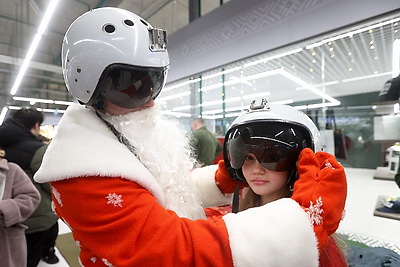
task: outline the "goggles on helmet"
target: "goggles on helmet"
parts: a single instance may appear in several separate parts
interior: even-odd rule
[[[95,106],[102,106],[103,101],[107,100],[116,105],[123,108],[130,109],[137,108],[145,104],[152,99],[155,99],[161,91],[165,83],[166,77],[167,67],[139,67],[121,64],[112,64],[105,69],[102,74],[97,85],[95,94],[88,104]]]
[[[247,155],[251,152],[256,157],[258,162],[266,169],[279,172],[290,171],[294,168],[299,155],[302,149],[306,147],[312,147],[310,137],[306,137],[310,134],[305,134],[305,129],[295,125],[279,122],[272,122],[260,121],[258,122],[248,123],[244,125],[240,125],[231,129],[227,136],[226,145],[226,152],[228,155],[228,159],[232,168],[237,170],[242,168]]]

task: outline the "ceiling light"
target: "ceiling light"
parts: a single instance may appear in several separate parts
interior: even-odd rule
[[[249,63],[244,64],[243,67],[244,68],[246,68],[257,64],[264,63],[268,61],[276,59],[287,56],[292,54],[297,53],[303,50],[302,48],[298,48],[287,52],[282,53],[268,57],[253,61]]]
[[[179,93],[168,96],[156,98],[155,102],[162,102],[178,98],[186,96],[191,95],[191,92],[189,91],[185,91],[180,93]]]
[[[5,118],[8,111],[8,108],[7,107],[3,107],[3,108],[0,115],[0,125],[2,124]]]
[[[56,114],[61,113],[65,113],[66,111],[67,110],[53,109],[37,108],[35,108],[39,111],[49,113],[54,113]],[[11,110],[18,110],[22,108],[19,106],[9,106],[7,107]]]
[[[183,86],[198,82],[202,79],[199,78],[195,78],[197,79],[193,79],[182,82],[171,86],[166,86],[162,91],[162,92],[166,92]]]
[[[41,23],[36,34],[35,35],[27,54],[22,65],[15,81],[11,89],[10,93],[11,95],[15,95],[21,83],[30,62],[33,56],[40,41],[42,35],[47,27],[48,24],[57,4],[59,0],[51,0],[51,1],[48,7]]]
[[[216,73],[208,75],[202,77],[201,79],[204,80],[212,78],[219,76],[222,76],[220,75],[225,74],[233,72],[241,69],[242,67],[240,66],[238,67],[236,67],[229,69]]]
[[[66,105],[70,105],[74,104],[74,102],[62,101],[57,100],[43,99],[36,98],[22,97],[15,96],[14,95],[13,100],[20,101],[24,101],[34,103],[42,103],[55,104]]]
[[[383,76],[390,75],[391,73],[389,72],[385,72],[387,73],[383,73],[370,75],[361,76],[353,78],[345,79],[340,82],[344,82],[342,83],[357,81],[367,79]]]

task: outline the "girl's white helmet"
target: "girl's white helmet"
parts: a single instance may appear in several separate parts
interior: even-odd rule
[[[322,147],[320,134],[318,129],[311,119],[304,113],[288,105],[269,104],[264,98],[258,106],[255,101],[251,104],[250,109],[235,119],[229,128],[225,136],[223,153],[226,166],[232,178],[242,181],[245,181],[242,171],[242,166],[248,153],[254,154],[259,162],[266,168],[273,171],[291,171],[295,170],[295,165],[300,152],[304,148],[308,147],[314,150],[314,152],[320,151]]]
[[[159,94],[165,83],[167,71],[169,64],[169,58],[166,46],[166,31],[154,28],[142,18],[131,12],[122,9],[110,7],[105,7],[88,11],[76,19],[70,26],[65,35],[62,46],[62,65],[64,80],[69,91],[80,103],[94,106],[101,105],[101,100],[105,98],[119,106],[130,108],[142,105]]]

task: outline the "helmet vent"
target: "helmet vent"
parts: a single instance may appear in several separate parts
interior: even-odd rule
[[[139,20],[146,26],[148,26],[148,23],[142,19]]]
[[[103,27],[103,31],[104,31],[109,34],[113,34],[116,30],[115,26],[111,24],[105,24]]]
[[[81,73],[81,68],[77,68],[77,73]]]
[[[134,26],[134,22],[132,20],[126,19],[122,22],[127,26],[130,27]]]

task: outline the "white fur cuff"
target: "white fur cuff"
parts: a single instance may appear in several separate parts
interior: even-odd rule
[[[261,266],[283,266],[287,267],[292,266],[298,267],[303,266],[311,267],[318,266],[318,256],[317,241],[308,217],[301,207],[294,200],[285,198],[278,200],[263,206],[251,209],[234,214],[228,214],[223,217],[226,224],[230,240],[230,246],[232,251],[234,266],[240,267]]]
[[[230,204],[232,201],[232,194],[225,194],[227,195],[222,194],[216,184],[215,178],[215,174],[218,168],[218,165],[211,165],[206,167],[198,168],[193,170],[190,176],[195,188],[199,194],[201,198],[202,204],[204,208],[217,206]]]

